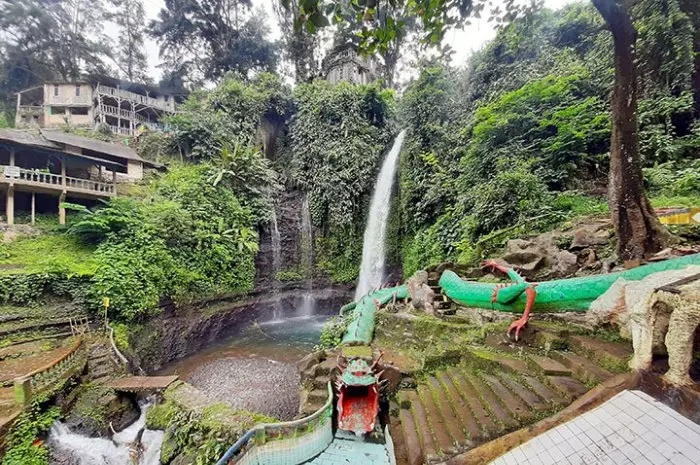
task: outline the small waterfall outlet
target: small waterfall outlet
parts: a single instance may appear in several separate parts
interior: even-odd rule
[[[308,196],[305,196],[302,204],[301,221],[301,241],[302,265],[305,269],[305,273],[307,277],[307,289],[303,296],[302,304],[299,310],[299,316],[308,317],[314,314],[316,305],[313,293],[313,278],[314,262],[313,235],[309,205]]]
[[[160,461],[160,453],[164,432],[145,429],[146,417],[146,411],[153,402],[141,403],[141,414],[137,421],[122,431],[113,435],[112,439],[87,437],[71,432],[67,426],[60,421],[56,421],[52,426],[49,434],[48,443],[49,447],[65,457],[72,463],[83,465],[131,465],[135,463],[142,465],[158,465]],[[139,456],[139,461],[133,460]]]
[[[375,186],[364,236],[362,260],[359,278],[354,300],[358,300],[372,290],[381,286],[384,278],[385,256],[385,243],[391,196],[396,169],[401,149],[405,136],[405,130],[402,130],[397,136],[391,149],[383,163]]]
[[[272,208],[271,221],[271,240],[273,259],[273,270],[274,274],[273,279],[273,293],[276,294],[280,291],[278,290],[279,283],[277,279],[279,273],[282,269],[281,248],[281,236],[279,230],[278,221],[276,211],[276,206]],[[279,321],[282,319],[282,311],[280,303],[278,302],[275,307],[273,312],[273,321]]]

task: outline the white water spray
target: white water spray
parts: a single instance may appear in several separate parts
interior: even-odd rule
[[[140,460],[134,462],[135,454],[137,449],[135,444],[139,431],[145,427],[146,417],[146,411],[150,403],[141,405],[141,414],[138,420],[128,427],[113,436],[112,440],[104,438],[90,438],[71,432],[66,425],[57,420],[52,426],[49,435],[48,442],[50,446],[69,454],[81,465],[131,465],[135,463],[142,465],[158,465],[160,461],[160,453],[164,432],[144,429],[140,442],[141,453]]]
[[[313,269],[314,265],[313,248],[313,236],[308,197],[304,197],[302,204],[301,227],[301,242],[302,260],[307,276],[308,281],[307,290],[303,295],[302,304],[299,310],[299,316],[306,317],[312,316],[315,312],[315,298],[313,294]]]
[[[405,134],[405,129],[398,134],[390,151],[383,162],[374,190],[366,228],[364,233],[363,252],[359,278],[355,296],[356,301],[373,289],[381,286],[384,277],[386,232],[390,207],[390,201],[396,169]]]
[[[277,277],[282,268],[281,249],[281,235],[279,231],[278,222],[275,207],[273,207],[271,217],[271,241],[273,260],[273,293],[277,294],[279,292],[278,288],[279,284],[277,280]],[[282,309],[279,301],[277,301],[273,311],[273,321],[281,321],[282,317]]]

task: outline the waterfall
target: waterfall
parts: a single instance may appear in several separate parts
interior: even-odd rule
[[[281,236],[279,230],[278,221],[276,213],[276,206],[272,208],[271,221],[271,241],[273,257],[273,293],[276,294],[280,291],[278,290],[279,283],[277,279],[278,273],[282,270],[281,247]],[[280,321],[282,317],[282,310],[280,302],[277,300],[273,312],[273,321]]]
[[[315,299],[313,293],[313,273],[314,269],[313,242],[313,236],[308,198],[306,195],[302,203],[301,222],[301,241],[302,265],[305,269],[305,273],[307,277],[307,289],[303,296],[302,304],[299,310],[299,315],[305,317],[313,315],[315,311]]]
[[[151,404],[150,402],[141,405],[141,414],[137,421],[122,431],[113,435],[112,439],[87,437],[71,432],[67,426],[60,421],[56,421],[52,426],[49,434],[48,445],[52,448],[71,457],[71,463],[77,463],[81,465],[130,465],[134,463],[141,465],[158,465],[160,461],[160,453],[164,432],[144,429],[140,441],[142,451],[140,461],[136,462],[132,461],[132,453],[136,450],[134,443],[137,439],[140,431],[145,427],[146,417],[146,411]]]
[[[384,276],[385,254],[385,243],[391,196],[396,169],[406,130],[402,130],[396,138],[390,151],[384,160],[375,185],[366,227],[364,234],[362,259],[359,279],[354,300],[358,300],[373,289],[381,286]]]

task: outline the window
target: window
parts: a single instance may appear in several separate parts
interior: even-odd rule
[[[59,94],[59,87],[58,85],[54,85],[54,91],[53,95],[56,96],[60,95]]]
[[[75,92],[75,94],[78,98],[80,95],[81,87],[80,85],[76,85]]]
[[[165,102],[169,102],[169,95],[165,95],[164,98]]]
[[[88,107],[72,107],[70,110],[71,115],[88,115]]]
[[[66,113],[66,107],[60,106],[51,106],[50,108],[49,106],[49,111],[50,115],[65,115]]]

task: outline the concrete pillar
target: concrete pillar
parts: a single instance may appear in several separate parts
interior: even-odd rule
[[[32,192],[31,197],[31,224],[34,225],[35,223],[35,194],[36,193]]]
[[[61,157],[61,182],[62,186],[66,186],[66,157]]]
[[[15,148],[13,147],[10,148],[9,157],[9,166],[15,166]]]
[[[65,208],[61,205],[64,203],[66,196],[66,192],[64,191],[59,197],[58,212],[59,210],[59,224],[61,225],[65,225],[66,219],[66,213]]]
[[[30,404],[31,400],[31,378],[19,378],[14,380],[14,398],[15,404],[24,406]]]
[[[6,211],[7,223],[9,226],[14,225],[14,188],[13,183],[10,183],[7,191],[6,202]]]

